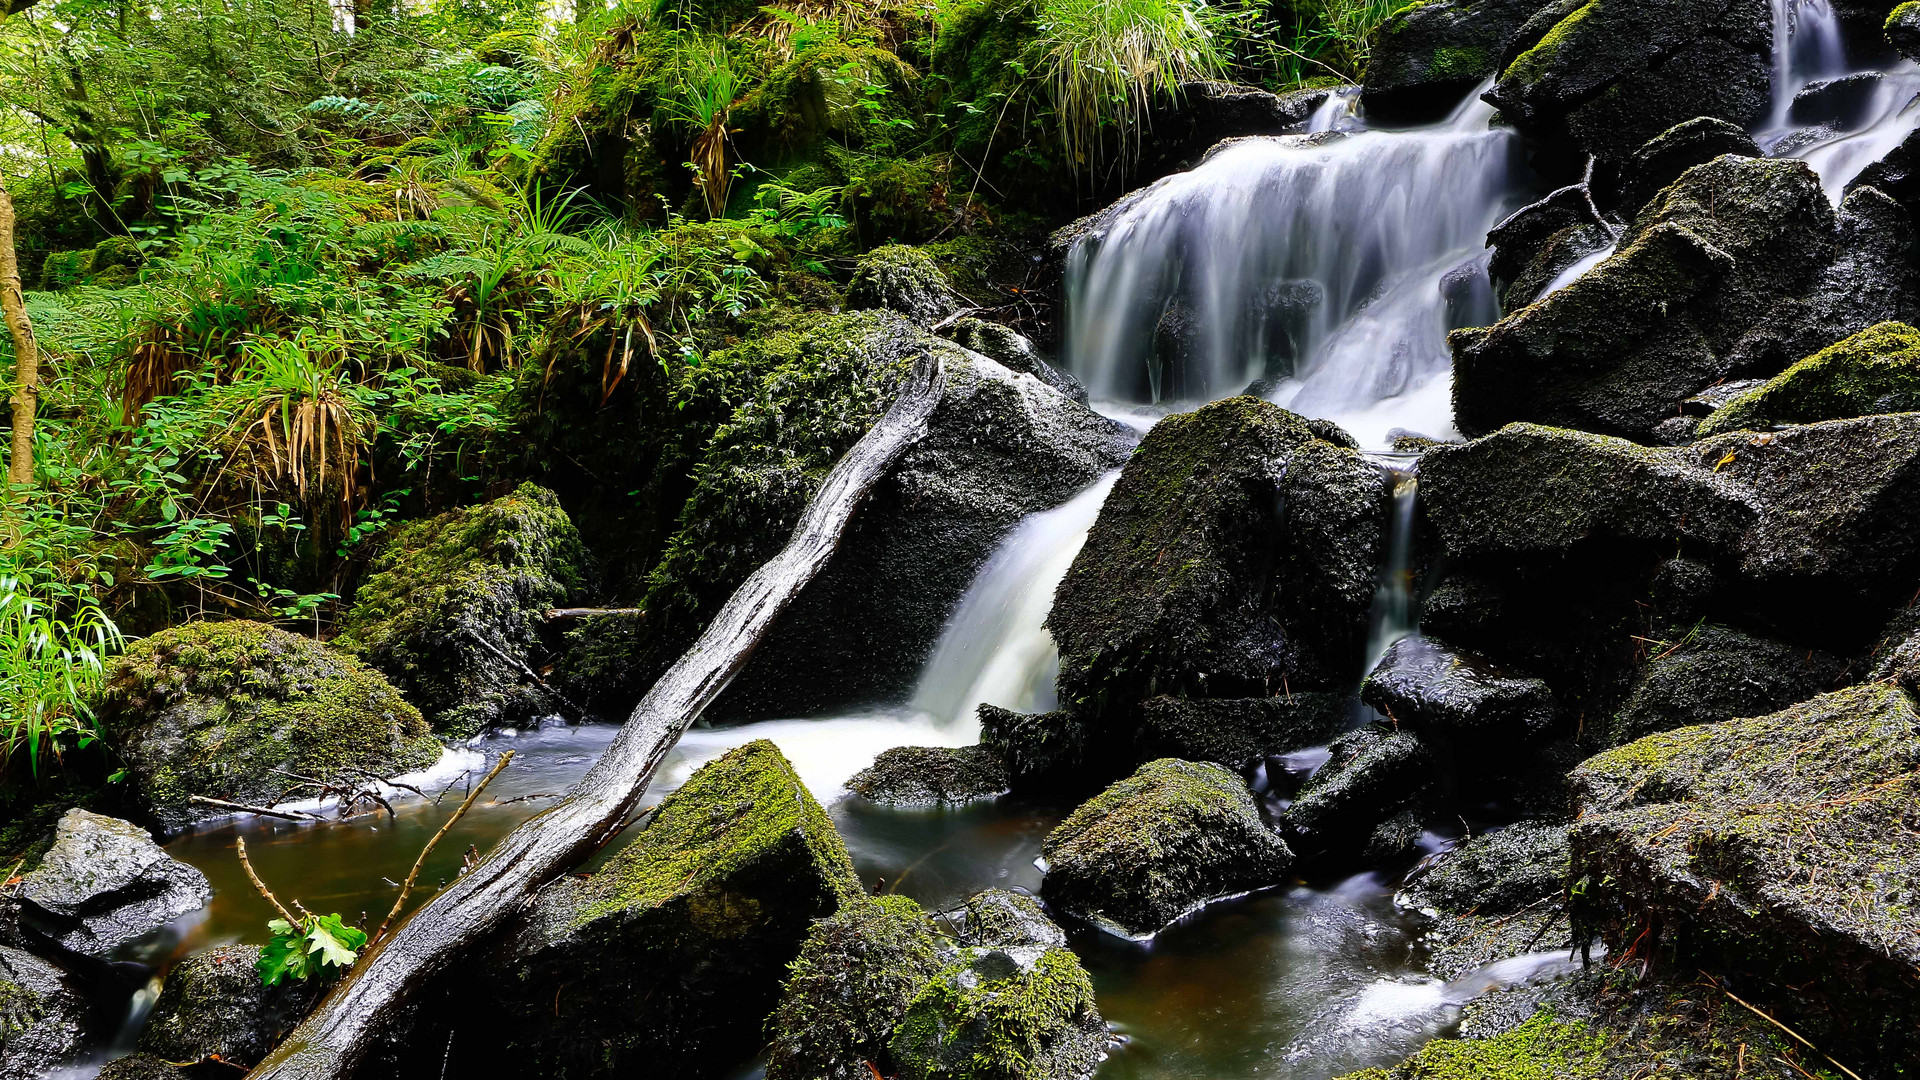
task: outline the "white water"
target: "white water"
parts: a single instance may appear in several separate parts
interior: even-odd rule
[[[1418,474],[1409,466],[1388,466],[1392,482],[1392,500],[1388,526],[1388,548],[1371,611],[1366,659],[1363,671],[1371,672],[1393,643],[1415,632],[1418,628],[1414,609],[1411,559],[1414,516],[1417,504]]]
[[[1493,111],[1473,96],[1446,122],[1420,130],[1246,139],[1232,144],[1195,169],[1158,182],[1115,216],[1101,237],[1081,242],[1069,263],[1068,365],[1101,401],[1204,401],[1239,393],[1257,378],[1285,376],[1273,399],[1296,412],[1339,421],[1367,446],[1383,446],[1393,426],[1440,436],[1451,435],[1449,328],[1489,323],[1498,315],[1484,278],[1484,236],[1514,205],[1519,169],[1517,136],[1487,126]],[[1191,318],[1192,352],[1183,365],[1155,362],[1154,332],[1168,311]],[[1333,128],[1358,126],[1337,98],[1314,121]]]
[[[1772,0],[1773,24],[1772,107],[1769,128],[1787,127],[1789,109],[1796,93],[1811,82],[1848,74],[1839,20],[1828,0]]]

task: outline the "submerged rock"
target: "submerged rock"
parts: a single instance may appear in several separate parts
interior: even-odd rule
[[[492,726],[570,710],[527,677],[526,669],[535,665],[539,631],[548,609],[564,604],[582,590],[586,578],[585,555],[577,532],[553,493],[527,483],[507,497],[405,525],[385,543],[343,624],[337,645],[354,651],[395,681],[440,733],[465,738]]]
[[[418,711],[380,674],[353,657],[306,638],[249,621],[182,623],[134,643],[112,669],[95,713],[128,767],[129,782],[155,820],[169,832],[221,812],[188,802],[194,793],[258,806],[282,800],[291,786],[286,771],[333,782],[390,776],[432,765],[442,750]]]
[[[1353,731],[1330,744],[1328,759],[1310,778],[1280,817],[1280,825],[1301,855],[1357,856],[1378,824],[1419,803],[1429,789],[1435,769],[1431,752],[1413,733],[1375,725]]]
[[[1573,870],[1580,918],[1619,950],[1631,947],[1748,982],[1761,1004],[1832,1052],[1863,1052],[1885,1061],[1911,1060],[1920,1023],[1920,919],[1913,902],[1920,885],[1920,803],[1912,795],[1920,776],[1920,713],[1904,690],[1878,682],[1828,694],[1777,713],[1653,735],[1590,759],[1575,772],[1581,817],[1573,833]]]
[[[1035,944],[961,948],[956,958],[917,994],[889,1041],[889,1052],[902,1080],[1075,1080],[1091,1075],[1112,1039],[1097,1009],[1090,979],[1074,954],[1064,948]]]
[[[132,823],[74,808],[58,821],[54,843],[44,856],[39,867],[21,878],[17,895],[28,903],[27,917],[44,924],[61,946],[96,957],[156,930],[176,918],[202,909],[212,897],[212,889],[202,872],[169,857],[144,829]]]
[[[138,1042],[139,1050],[170,1062],[200,1062],[212,1057],[243,1068],[259,1063],[283,1036],[299,1024],[318,1002],[322,988],[318,983],[290,981],[274,987],[264,986],[254,967],[261,951],[257,946],[231,945],[195,953],[169,971],[164,986]]]
[[[1361,687],[1361,701],[1383,712],[1397,724],[1453,744],[1499,751],[1547,736],[1559,719],[1559,710],[1545,681],[1509,671],[1488,659],[1417,634],[1393,643]]]
[[[864,798],[884,805],[911,806],[964,803],[999,796],[1010,788],[1004,765],[991,749],[978,745],[958,748],[938,747],[896,747],[882,752],[872,764],[849,779],[848,789]]]
[[[1872,327],[1804,359],[1756,389],[1737,396],[1700,423],[1699,435],[1706,436],[1723,432],[1883,413],[1920,411],[1920,331],[1903,323],[1887,322]]]
[[[1261,758],[1320,745],[1341,731],[1350,717],[1349,698],[1341,693],[1304,693],[1254,698],[1187,699],[1161,695],[1142,703],[1138,755],[1145,757],[1174,757],[1186,760],[1213,762],[1236,770]]]
[[[1545,0],[1435,0],[1399,8],[1376,32],[1361,100],[1369,118],[1387,122],[1424,122],[1439,119],[1457,107],[1466,96],[1488,78],[1498,73],[1510,39],[1542,5]]]
[[[1211,900],[1279,884],[1294,859],[1286,844],[1265,824],[1243,780],[1218,766],[1163,759],[1149,763],[1080,807],[1046,838],[1041,851],[1046,868],[1042,891],[1052,905],[1125,936],[1147,937]]]
[[[732,751],[703,767],[662,803],[645,829],[596,873],[584,879],[568,877],[546,891],[507,941],[490,977],[462,1005],[459,1025],[491,1063],[557,1078],[621,1075],[637,1067],[662,1078],[721,1074],[753,1054],[762,1022],[777,1003],[782,976],[799,952],[813,920],[832,914],[861,893],[849,857],[829,819],[773,744],[762,740]]]
[[[848,289],[846,302],[849,310],[884,309],[896,312],[922,327],[929,326],[957,312],[961,306],[961,299],[930,256],[918,248],[902,245],[891,245],[875,249],[860,260]]]
[[[1845,661],[1827,654],[1753,636],[1729,627],[1701,623],[1649,660],[1625,704],[1611,721],[1610,742],[1617,745],[1660,731],[1771,713],[1830,689],[1848,665]]]
[[[83,1049],[95,1032],[88,1004],[81,991],[59,969],[26,952],[0,944],[0,1075],[25,1078],[49,1076]]]
[[[902,895],[873,898],[852,898],[836,913],[815,923],[791,966],[778,1005],[766,1024],[769,1038],[768,1080],[872,1080],[868,1061],[890,1065],[888,1040],[917,995],[946,963],[943,946],[924,910]]]

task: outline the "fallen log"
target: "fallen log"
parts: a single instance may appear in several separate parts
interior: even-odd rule
[[[937,358],[930,353],[918,359],[892,406],[835,466],[807,508],[786,547],[743,582],[693,646],[652,686],[602,757],[563,800],[506,836],[475,866],[371,948],[342,983],[249,1076],[255,1080],[349,1080],[401,1017],[410,995],[430,985],[512,915],[529,905],[541,887],[582,861],[622,824],[679,738],[734,677],[780,613],[836,552],[856,508],[900,456],[919,439],[943,389],[944,376]]]

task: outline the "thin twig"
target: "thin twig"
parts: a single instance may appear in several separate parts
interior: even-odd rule
[[[317,816],[298,811],[287,811],[227,801],[195,794],[188,797],[188,802],[212,806],[218,808],[293,821],[318,821]]]
[[[570,709],[579,717],[585,717],[585,711],[571,701],[548,683],[525,663],[510,656],[470,628],[465,628],[468,636],[503,661],[517,668],[558,702]]]
[[[1771,1023],[1813,1052],[1824,1058],[1854,1080],[1863,1080],[1859,1075],[1816,1047],[1804,1037],[1764,1011],[1738,997],[1723,985],[1715,983],[1730,999]],[[1708,982],[1713,982],[1709,976]]]
[[[298,927],[302,921],[288,910],[269,889],[254,869],[247,855],[244,838],[236,838],[239,861],[252,884],[256,889],[280,914],[287,924]]]
[[[394,920],[400,913],[424,863],[437,844],[458,820],[470,809],[484,789],[513,758],[515,752],[509,749],[479,783],[424,847],[404,882],[394,905],[370,941],[377,941],[383,937]]]

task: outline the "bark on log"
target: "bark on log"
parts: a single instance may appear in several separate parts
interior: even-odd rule
[[[918,360],[889,410],[831,471],[782,551],[752,574],[719,612],[698,641],[653,685],[602,757],[565,799],[500,840],[482,861],[381,941],[278,1048],[249,1074],[252,1080],[348,1080],[401,1015],[411,994],[424,988],[511,916],[531,903],[538,889],[594,852],[606,835],[620,827],[681,735],[728,684],[780,613],[837,551],[855,509],[903,452],[917,441],[942,393],[945,378],[937,358],[930,353]]]
[[[31,321],[24,307],[23,289],[15,245],[15,213],[9,193],[0,180],[0,311],[14,344],[15,366],[9,479],[10,485],[31,484],[34,477],[33,453],[39,372],[39,355]]]

